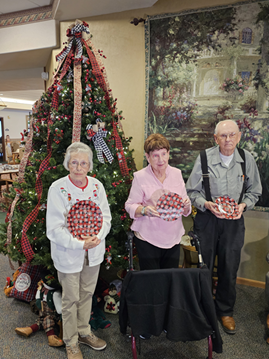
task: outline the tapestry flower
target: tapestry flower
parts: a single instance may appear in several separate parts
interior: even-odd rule
[[[241,78],[237,77],[233,79],[226,78],[223,83],[220,87],[220,89],[226,92],[239,92],[239,94],[243,94],[244,91],[248,90],[248,87]]]

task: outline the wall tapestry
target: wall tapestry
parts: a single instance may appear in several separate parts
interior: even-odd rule
[[[257,162],[263,186],[263,194],[255,209],[269,211],[269,79],[269,1],[251,1],[229,6],[209,8],[188,12],[160,15],[146,18],[146,107],[145,136],[156,132],[164,134],[169,140],[171,147],[171,165],[181,169],[185,180],[188,178],[195,160],[201,149],[205,149],[214,145],[213,134],[216,123],[221,120],[232,119],[237,122],[242,133],[240,146],[251,152]]]

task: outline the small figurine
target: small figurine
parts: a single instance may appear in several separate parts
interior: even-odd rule
[[[7,297],[11,296],[10,295],[11,290],[12,291],[14,284],[17,278],[20,273],[19,269],[17,269],[13,274],[12,281],[10,277],[7,277],[6,280],[6,284],[4,288],[4,292]]]
[[[39,310],[39,317],[34,325],[26,327],[16,328],[15,330],[17,334],[25,337],[29,337],[33,333],[38,331],[42,326],[48,338],[48,342],[49,346],[58,347],[65,345],[61,338],[62,337],[61,306],[61,295],[60,286],[54,278],[47,272],[42,272],[42,281],[39,281],[37,290],[36,295],[36,305]],[[54,328],[57,323],[60,327],[60,332],[59,337],[55,335]],[[49,280],[50,285],[46,284]]]
[[[107,294],[104,298],[105,303],[104,307],[104,311],[108,313],[117,314],[119,310],[120,300],[120,298],[117,292],[116,286],[113,284],[111,284],[109,288],[108,296]]]

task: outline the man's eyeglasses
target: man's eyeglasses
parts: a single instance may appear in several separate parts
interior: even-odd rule
[[[70,166],[73,168],[77,168],[79,165],[84,169],[88,168],[89,164],[88,162],[82,161],[80,164],[79,162],[74,160],[75,161],[70,162]]]
[[[223,134],[219,135],[220,138],[224,140],[226,140],[229,136],[230,139],[234,139],[237,134],[238,133],[233,132],[229,134]]]

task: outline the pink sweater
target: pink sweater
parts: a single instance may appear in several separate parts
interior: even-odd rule
[[[179,243],[185,232],[182,222],[182,217],[180,217],[174,221],[166,221],[160,218],[144,216],[144,217],[135,218],[135,211],[139,205],[148,206],[148,205],[155,206],[159,198],[166,192],[174,192],[180,195],[183,199],[188,198],[186,191],[184,182],[180,170],[168,165],[166,172],[166,177],[163,183],[160,182],[154,174],[150,164],[146,168],[134,173],[134,177],[130,193],[128,199],[125,204],[125,209],[133,220],[131,228],[134,231],[138,232],[143,239],[157,247],[162,248],[170,248]],[[191,204],[189,211],[187,217],[191,211]]]

